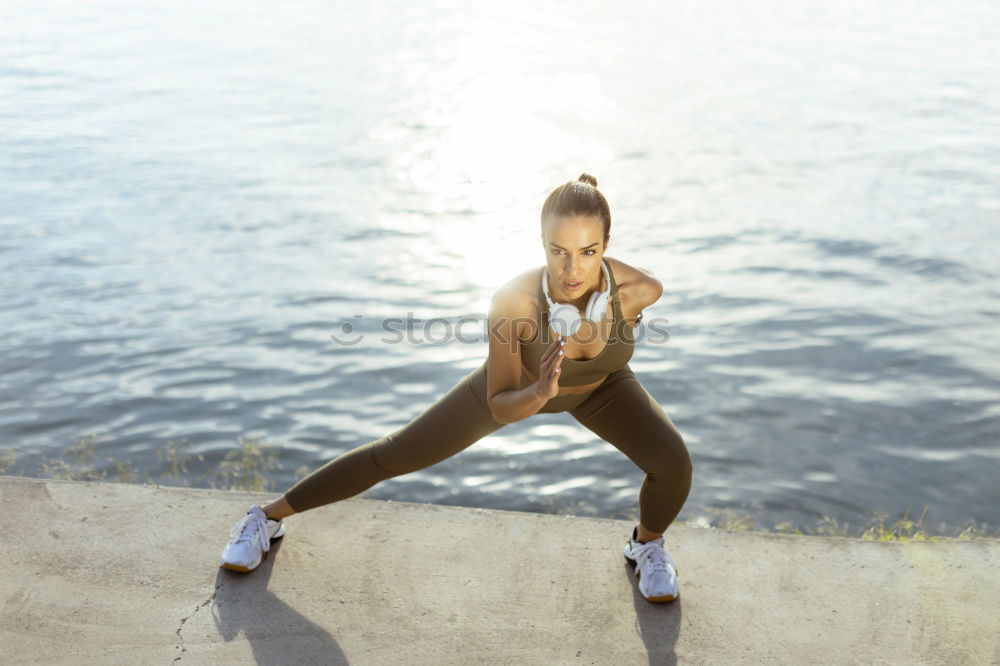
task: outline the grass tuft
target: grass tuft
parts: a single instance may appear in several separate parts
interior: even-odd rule
[[[188,486],[193,482],[213,489],[263,491],[274,491],[274,482],[267,479],[267,471],[282,468],[279,458],[279,448],[285,448],[286,443],[276,447],[258,438],[238,437],[236,445],[213,468],[207,465],[203,454],[193,454],[187,450],[191,443],[187,440],[171,441],[155,451],[156,458],[161,464],[161,471],[156,477],[146,474],[143,483]],[[110,455],[101,457],[100,451],[107,442],[95,434],[88,434],[79,438],[56,458],[44,456],[38,468],[38,475],[45,478],[85,481],[104,481],[124,483],[140,483],[140,475],[131,462],[119,460]],[[0,449],[0,474],[24,474],[24,470],[15,472],[16,452],[10,448]],[[299,478],[308,474],[309,470],[304,466],[295,471]]]
[[[279,457],[280,449],[288,446],[285,442],[276,447],[259,438],[239,436],[235,446],[213,467],[202,454],[191,454],[189,440],[169,441],[154,453],[162,468],[156,477],[147,474],[142,483],[189,486],[193,482],[201,487],[226,490],[275,491],[274,482],[267,479],[267,472],[282,468]],[[884,513],[876,512],[863,527],[854,528],[829,516],[820,517],[814,526],[796,526],[788,522],[781,522],[770,528],[756,525],[751,515],[727,508],[708,508],[703,516],[680,523],[691,527],[724,530],[728,532],[770,532],[784,534],[828,536],[887,542],[935,541],[948,538],[962,540],[1000,540],[1000,531],[990,531],[988,523],[969,522],[950,535],[932,533],[923,523],[929,507],[925,506],[915,522],[909,515],[909,509],[894,521]],[[65,449],[62,456],[55,459],[44,457],[38,469],[42,477],[84,481],[139,482],[139,474],[132,464],[109,456],[100,457],[100,450],[108,443],[97,434],[87,434]],[[550,498],[542,503],[545,510],[553,514],[599,516],[596,508],[585,500],[563,501],[558,498]],[[9,447],[0,449],[0,474],[33,475],[13,470],[17,459],[16,451]],[[612,518],[639,522],[638,512],[631,510]],[[311,470],[303,464],[293,472],[298,480],[305,477]]]
[[[952,534],[932,534],[923,522],[929,507],[925,506],[916,522],[909,516],[909,509],[899,518],[893,521],[884,513],[876,511],[863,527],[853,529],[849,523],[842,523],[829,516],[819,518],[814,527],[798,527],[787,522],[778,523],[770,529],[765,528],[759,531],[787,534],[853,538],[870,541],[897,542],[928,541],[938,541],[943,539],[982,540],[1000,539],[1000,531],[990,532],[986,523],[981,526],[974,521],[963,526]],[[739,514],[730,510],[723,511],[708,509],[706,513],[717,517],[714,521],[705,516],[682,523],[690,527],[721,529],[728,531],[749,531],[754,524],[749,514]]]

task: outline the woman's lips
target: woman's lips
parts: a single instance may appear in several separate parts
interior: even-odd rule
[[[582,284],[582,282],[575,283],[564,282],[564,287],[569,291],[573,291],[579,288]]]

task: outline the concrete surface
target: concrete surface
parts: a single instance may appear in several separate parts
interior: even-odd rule
[[[270,500],[270,494],[0,476],[0,601],[0,663],[186,664],[245,663],[380,664],[717,664],[744,663],[833,664],[1000,664],[1000,542],[875,543],[848,539],[738,533],[673,526],[666,537],[681,577],[681,599],[671,604],[650,604],[640,596],[621,551],[632,524],[620,521],[380,501],[355,498],[286,518],[286,537],[274,543],[269,559],[251,574],[220,570],[218,559],[231,527],[253,501]]]

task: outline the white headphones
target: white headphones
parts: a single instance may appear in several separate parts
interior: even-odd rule
[[[549,296],[546,277],[547,269],[543,269],[541,279],[543,292],[549,308],[549,322],[552,329],[559,335],[566,337],[573,335],[578,331],[583,322],[576,307],[563,303],[553,303]],[[605,316],[611,288],[611,281],[606,263],[602,260],[602,270],[606,284],[605,291],[595,291],[591,296],[585,311],[585,318],[596,323],[601,322]]]

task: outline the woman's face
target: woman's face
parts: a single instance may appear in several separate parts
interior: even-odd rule
[[[543,225],[542,238],[548,268],[550,297],[555,301],[575,301],[591,290],[598,290],[602,285],[601,263],[606,247],[603,236],[603,226],[599,218],[587,216],[572,216],[549,220]]]

